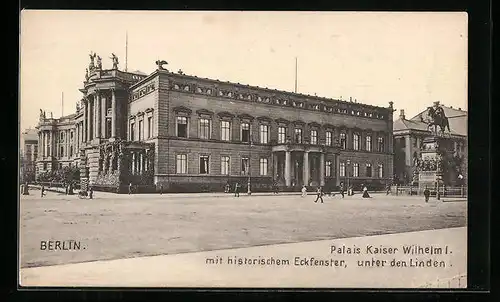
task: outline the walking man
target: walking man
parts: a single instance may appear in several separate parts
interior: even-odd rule
[[[274,189],[274,193],[275,195],[278,194],[279,190],[278,183],[276,182],[275,181],[273,185]]]
[[[428,189],[426,185],[424,192],[425,202],[427,203],[429,199],[430,193],[429,189]]]
[[[344,197],[344,186],[342,182],[340,184],[340,193],[342,197],[343,199]]]
[[[301,197],[306,197],[307,195],[307,189],[305,185],[303,185],[302,190],[301,188],[302,193]]]
[[[322,187],[320,185],[317,190],[317,197],[315,201],[314,200],[315,204],[319,199],[321,199],[321,203],[325,203],[323,201],[322,195],[323,195]]]
[[[129,188],[128,192],[129,196],[132,192],[132,182],[129,183]]]
[[[93,199],[93,187],[91,186],[89,190],[89,198],[92,199]]]
[[[42,198],[45,194],[46,196],[45,192],[45,188],[43,184],[41,187],[41,196]]]
[[[234,191],[235,195],[235,197],[239,197],[239,190],[240,186],[239,182],[236,182]]]
[[[389,184],[387,184],[386,187],[386,195],[389,195],[391,190],[391,188]]]
[[[160,184],[160,195],[162,195],[163,191],[163,184]]]

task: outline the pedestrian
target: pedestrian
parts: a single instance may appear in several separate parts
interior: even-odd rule
[[[129,188],[128,192],[129,196],[132,192],[132,182],[129,183]]]
[[[225,193],[230,193],[230,185],[228,181],[225,186]]]
[[[323,201],[322,195],[323,197],[323,193],[322,188],[320,185],[317,189],[317,197],[315,201],[314,200],[315,204],[319,199],[321,199],[321,203],[325,203]]]
[[[429,189],[428,189],[426,185],[424,192],[425,202],[427,203],[429,199],[430,193]]]
[[[386,186],[386,195],[389,195],[391,190],[391,187],[388,183]]]
[[[305,185],[304,184],[301,190],[302,192],[301,197],[306,197],[307,195],[307,189]]]
[[[279,187],[277,182],[274,182],[273,187],[274,185],[274,193],[276,196],[279,192]]]
[[[341,181],[339,190],[342,197],[343,199],[344,197],[344,186],[342,182]]]
[[[164,194],[163,193],[163,184],[160,184],[160,195]]]
[[[45,194],[45,188],[43,184],[41,187],[41,196],[42,198]]]
[[[236,182],[234,191],[235,195],[235,197],[239,197],[239,193],[240,185],[238,182]]]
[[[363,188],[363,193],[362,197],[365,198],[370,198],[370,194],[369,196],[367,188],[365,185]]]
[[[93,187],[91,186],[89,190],[89,198],[92,199],[93,199]]]

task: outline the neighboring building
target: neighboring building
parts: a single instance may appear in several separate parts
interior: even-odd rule
[[[410,119],[406,119],[403,109],[401,110],[399,118],[394,123],[393,129],[394,137],[394,177],[396,182],[400,184],[408,184],[416,181],[413,177],[415,171],[415,158],[420,159],[424,140],[429,139],[434,136],[432,127],[428,129],[428,124],[427,109]],[[448,107],[435,102],[434,107],[438,106],[442,108],[449,122],[449,132],[447,128],[444,133],[438,135],[441,142],[441,147],[445,149],[447,156],[445,165],[450,172],[445,178],[450,185],[453,185],[461,183],[466,184],[467,174],[467,112],[459,108]]]
[[[36,163],[38,154],[38,150],[37,129],[27,129],[25,132],[21,133],[21,138],[20,169],[20,179],[21,183],[34,181],[36,172]]]
[[[269,190],[275,181],[286,190],[299,189],[303,184],[335,188],[342,180],[358,186],[363,183],[371,187],[381,187],[391,180],[393,175],[392,102],[387,108],[263,88],[197,77],[168,71],[157,61],[158,68],[150,74],[124,72],[117,69],[103,70],[92,61],[81,92],[84,96],[77,106],[77,113],[58,119],[46,119],[42,111],[38,128],[40,141],[39,172],[73,164],[80,166],[83,183],[87,180],[97,190],[125,190],[130,183],[144,191],[153,190],[162,183],[164,190],[177,191],[195,191],[222,190],[225,184],[239,182],[245,188],[249,180],[252,190]]]

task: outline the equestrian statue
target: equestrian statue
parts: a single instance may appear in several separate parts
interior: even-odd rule
[[[437,133],[437,127],[439,126],[442,134],[443,133],[444,133],[446,129],[450,132],[449,122],[447,117],[446,116],[442,107],[438,105],[433,106],[435,107],[428,107],[427,110],[428,119],[427,126],[428,131],[430,127],[434,126],[434,132]]]

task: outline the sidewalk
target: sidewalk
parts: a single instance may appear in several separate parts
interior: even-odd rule
[[[397,288],[442,287],[443,280],[451,280],[460,276],[460,287],[466,287],[467,253],[467,227],[446,229],[384,235],[283,244],[170,255],[113,260],[21,269],[20,274],[20,282],[22,286],[59,286],[132,287],[223,287],[340,288]],[[367,247],[392,247],[401,250],[403,245],[420,245],[424,247],[447,247],[451,253],[438,255],[405,255],[402,251],[391,254],[367,254]],[[411,261],[420,260],[443,261],[444,267],[398,267],[390,265],[391,261]],[[373,264],[386,260],[386,264],[382,266],[360,267],[358,260],[368,261]],[[332,266],[323,266],[313,265],[315,260],[324,260],[330,262]],[[348,254],[345,248],[360,249],[361,254]],[[345,253],[331,253],[333,245]],[[458,282],[453,283],[447,282],[451,287],[459,287]],[[255,264],[244,264],[249,259]]]

